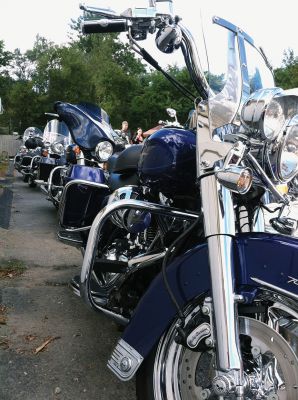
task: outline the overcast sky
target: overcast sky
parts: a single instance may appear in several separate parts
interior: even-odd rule
[[[298,56],[298,43],[297,26],[298,4],[297,0],[284,0],[280,3],[267,0],[251,0],[247,2],[236,0],[210,0],[206,1],[192,0],[174,0],[175,12],[181,16],[185,24],[190,27],[194,35],[201,34],[197,23],[200,14],[199,5],[206,14],[215,14],[229,20],[242,28],[254,38],[256,43],[263,46],[272,64],[276,67],[281,65],[284,50],[292,47]],[[0,40],[4,40],[6,49],[11,50],[18,48],[24,51],[32,47],[37,33],[59,44],[67,42],[68,33],[70,30],[69,25],[71,18],[77,19],[81,13],[79,9],[80,0],[21,0],[15,1],[1,0],[0,5],[1,20],[0,25]],[[110,4],[114,9],[123,11],[132,4],[139,5],[147,3],[143,0],[91,0],[84,3],[100,6]]]

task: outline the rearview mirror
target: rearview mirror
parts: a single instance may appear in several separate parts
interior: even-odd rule
[[[160,51],[167,54],[172,53],[179,48],[182,41],[182,34],[180,28],[176,25],[169,25],[159,30],[157,34],[155,39],[156,45]]]

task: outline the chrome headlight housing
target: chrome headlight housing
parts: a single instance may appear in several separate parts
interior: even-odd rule
[[[278,88],[274,88],[270,89],[262,89],[255,92],[245,102],[241,111],[241,121],[248,135],[258,139],[265,140],[271,142],[277,138],[285,122],[285,117],[284,108],[279,96],[282,94],[282,89]]]
[[[113,145],[108,141],[102,141],[98,143],[95,149],[95,154],[99,161],[101,162],[105,162],[112,156],[113,152]]]
[[[262,142],[266,140],[266,167],[274,181],[278,183],[286,183],[293,179],[298,172],[298,89],[294,89],[283,91],[277,87],[272,89],[262,89],[252,94],[243,106],[241,113],[241,121],[246,135],[257,139]]]
[[[28,152],[28,148],[27,150],[26,146],[21,146],[19,150],[19,153],[24,154]]]
[[[294,178],[298,171],[298,114],[290,119],[285,131],[285,135],[282,140],[280,144],[277,165],[277,170],[278,176],[282,182],[287,182]]]
[[[51,149],[52,153],[59,154],[57,155],[62,155],[64,152],[64,145],[60,142],[54,142],[53,144],[52,142]]]

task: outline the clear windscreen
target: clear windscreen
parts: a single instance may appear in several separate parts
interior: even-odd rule
[[[43,137],[43,132],[38,128],[34,127],[30,127],[25,130],[22,139],[23,137],[23,143],[25,143],[27,139],[29,139],[31,137]]]
[[[245,33],[240,31],[241,39],[238,38],[237,19],[229,22],[218,17],[214,6],[210,5],[201,11],[201,33],[196,27],[196,35],[193,35],[195,39],[200,61],[201,68],[208,82],[209,88],[209,121],[211,134],[217,128],[231,124],[240,125],[240,120],[239,115],[242,105],[247,99],[250,94],[262,88],[274,87],[274,80],[271,72],[260,52],[249,41],[252,39]],[[247,74],[242,69],[247,64],[248,82],[244,81]]]
[[[265,88],[271,88],[275,86],[273,76],[264,59],[258,50],[247,42],[245,42],[245,46],[249,78],[250,94],[260,89]]]
[[[60,121],[55,119],[48,122],[44,130],[43,137],[44,142],[50,144],[57,143],[61,143],[66,146],[70,144],[71,142],[71,138],[70,133],[66,124],[62,121]]]

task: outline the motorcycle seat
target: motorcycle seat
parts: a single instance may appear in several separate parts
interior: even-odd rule
[[[130,172],[137,171],[138,167],[139,158],[140,158],[141,151],[143,147],[142,145],[134,145],[127,148],[120,153],[114,155],[110,157],[107,163],[107,168],[110,173],[125,173]]]

